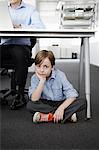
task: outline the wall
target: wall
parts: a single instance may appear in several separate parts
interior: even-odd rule
[[[23,1],[32,5],[36,7],[36,0],[23,0]]]
[[[41,17],[47,28],[55,28],[59,27],[60,19],[60,15],[58,11],[56,10],[57,4],[58,1],[56,0],[50,0],[52,1],[46,0],[38,0],[38,8],[40,12]],[[71,56],[71,53],[74,51],[78,53],[79,56],[80,48],[80,41],[79,39],[75,39],[71,40],[72,41],[65,39],[67,40],[56,39],[52,39],[46,40],[48,39],[42,39],[40,43],[40,47],[41,49],[45,48],[49,49],[47,48],[53,49],[52,45],[58,44],[59,48],[58,46],[57,49],[62,52],[57,52],[56,57],[59,57],[59,55],[63,56],[63,55],[67,57],[68,58],[72,57]],[[90,62],[91,64],[99,66],[99,28],[97,28],[97,33],[96,31],[95,37],[90,38]],[[99,19],[99,14],[98,12],[98,18],[96,19]],[[98,5],[98,10],[99,8],[99,3]],[[99,27],[99,22],[97,24]],[[55,46],[54,48],[56,48]]]
[[[98,26],[97,31],[94,38],[93,36],[90,40],[90,63],[94,65],[99,66],[99,28]]]

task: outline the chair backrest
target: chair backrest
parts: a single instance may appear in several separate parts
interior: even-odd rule
[[[0,64],[0,68],[12,69],[16,68],[15,67],[13,60],[10,58],[5,58],[3,59],[2,59]]]
[[[11,55],[10,57],[9,52],[8,54],[6,50],[5,52],[3,48],[2,50],[2,46],[0,44],[0,58],[1,56],[0,63],[0,68],[13,69],[15,68],[15,66],[12,59],[11,60]]]
[[[0,63],[0,68],[13,69],[15,69],[15,65],[16,66],[13,60],[11,55],[10,55],[8,51],[1,48],[3,46],[0,46],[0,58],[1,56]],[[29,67],[34,63],[34,59],[31,58],[32,54],[32,48],[36,43],[36,38],[32,38],[31,41],[31,46],[29,54],[30,53],[28,60],[28,67]]]
[[[13,64],[13,60],[3,60],[2,65],[1,63],[1,68],[12,69],[16,68],[15,67],[14,62]]]

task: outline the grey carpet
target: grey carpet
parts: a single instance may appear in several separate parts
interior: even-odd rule
[[[49,123],[33,124],[31,120],[32,120],[31,114],[27,111],[25,107],[22,108],[18,110],[10,110],[8,106],[6,105],[0,105],[0,115],[1,119],[0,124],[1,146],[1,150],[81,150],[98,150],[99,148],[99,67],[93,66],[91,64],[91,95],[92,113],[92,117],[89,121],[85,121],[83,112],[79,113],[78,118],[79,116],[78,122],[76,123],[59,124]],[[57,66],[66,73],[68,77],[71,81],[75,88],[78,90],[78,63],[69,63],[61,64],[61,67],[57,62],[56,66]],[[1,87],[3,88],[7,86],[9,86],[9,79],[8,77],[5,77],[1,78]],[[31,73],[29,73],[28,76],[26,87],[28,87],[30,82]]]

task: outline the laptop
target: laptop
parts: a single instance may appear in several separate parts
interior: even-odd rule
[[[10,15],[9,9],[8,8],[8,4],[7,0],[0,0],[0,30],[9,30],[13,29],[13,26],[12,21]]]

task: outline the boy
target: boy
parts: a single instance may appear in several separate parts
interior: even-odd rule
[[[53,51],[42,50],[37,53],[35,57],[35,74],[32,76],[31,81],[31,85],[29,88],[29,96],[30,100],[27,104],[27,108],[33,115],[33,122],[47,122],[51,121],[56,122],[60,122],[65,123],[67,119],[69,119],[73,122],[77,122],[77,119],[76,112],[83,108],[85,105],[84,101],[76,99],[77,96],[78,98],[78,94],[77,92],[70,83],[63,72],[55,68],[54,69],[55,63],[55,58],[52,52]]]

